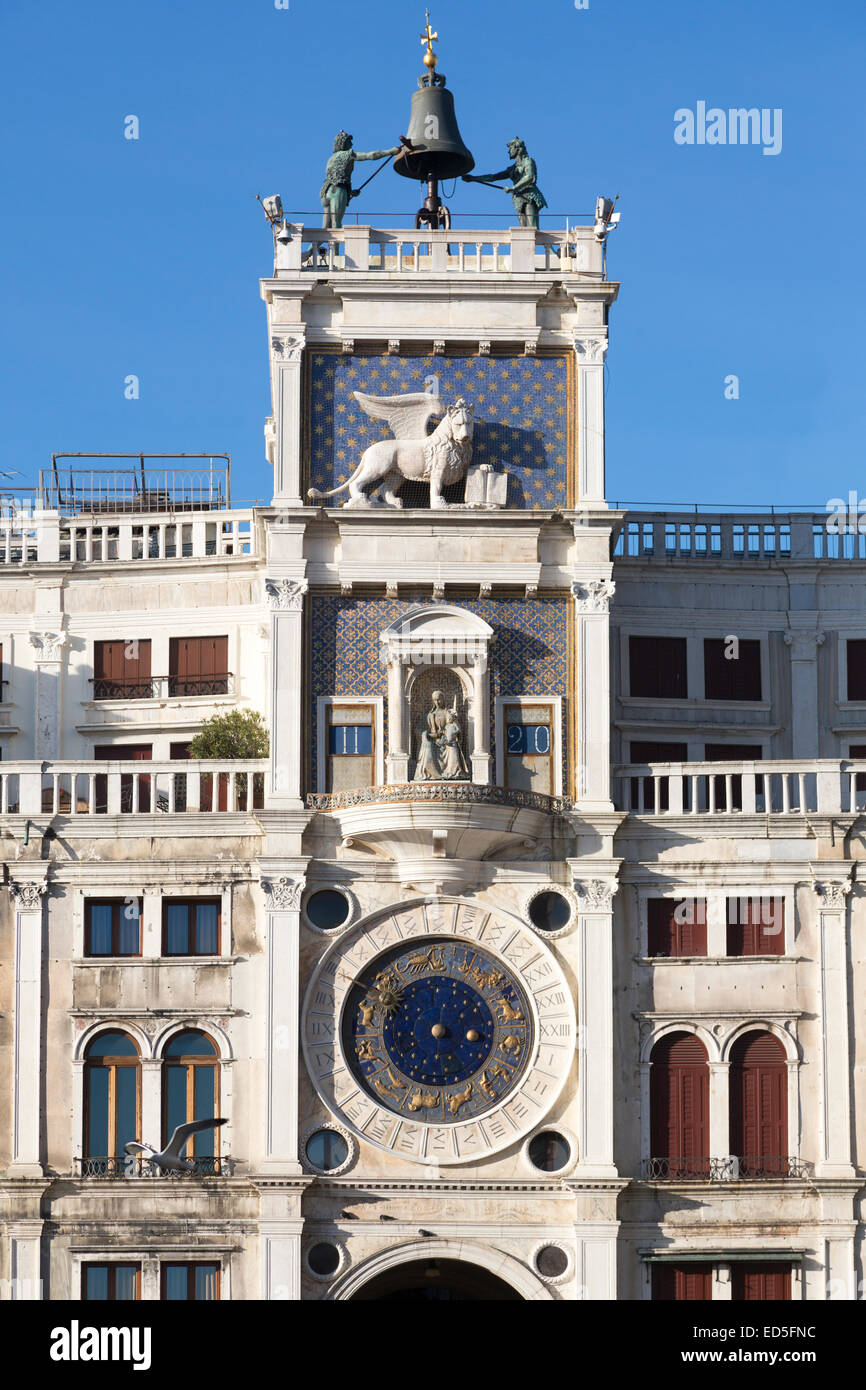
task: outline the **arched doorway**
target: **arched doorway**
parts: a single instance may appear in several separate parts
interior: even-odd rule
[[[418,1260],[398,1265],[384,1271],[367,1282],[352,1296],[353,1301],[522,1301],[521,1296],[511,1285],[481,1266],[454,1259],[431,1258]]]

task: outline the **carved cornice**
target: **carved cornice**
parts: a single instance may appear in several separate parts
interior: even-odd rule
[[[613,897],[618,889],[618,885],[615,881],[595,880],[575,880],[574,888],[581,901],[581,912],[612,912]]]
[[[22,911],[35,911],[41,907],[41,901],[47,890],[47,881],[43,879],[36,881],[9,881],[8,888],[17,908]]]
[[[574,337],[574,347],[582,365],[602,365],[608,348],[608,341],[606,336],[596,334],[584,337]]]
[[[575,605],[577,613],[607,613],[616,589],[615,581],[609,580],[591,580],[571,583],[571,591],[575,601]]]
[[[68,641],[68,634],[61,631],[43,631],[28,633],[28,640],[35,653],[34,658],[35,663],[60,661],[62,650]]]
[[[266,579],[266,589],[271,609],[286,611],[302,611],[304,596],[308,590],[309,585],[307,579],[297,580],[283,578],[275,580]]]
[[[265,903],[267,911],[299,910],[304,886],[303,880],[294,880],[284,876],[273,880],[263,880],[261,885],[265,895]]]

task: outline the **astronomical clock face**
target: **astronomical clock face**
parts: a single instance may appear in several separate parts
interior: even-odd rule
[[[512,1091],[524,1072],[534,1041],[529,1003],[513,974],[492,956],[475,945],[448,937],[434,937],[389,951],[360,974],[349,992],[343,1014],[342,1043],[353,1072],[369,1095],[393,1111],[447,1124],[485,1113]]]
[[[515,919],[457,903],[439,902],[402,910],[346,934],[325,957],[312,980],[304,1009],[304,1046],[307,1063],[319,1093],[336,1116],[370,1142],[406,1158],[428,1162],[467,1162],[513,1143],[540,1123],[562,1086],[574,1056],[574,1018],[568,987],[551,953],[538,937]]]

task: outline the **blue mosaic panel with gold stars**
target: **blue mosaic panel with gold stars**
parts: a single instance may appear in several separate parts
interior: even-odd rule
[[[438,377],[438,392],[446,406],[461,395],[476,407],[472,464],[486,463],[509,474],[507,505],[519,509],[552,509],[570,506],[568,479],[569,441],[569,359],[566,355],[494,357],[456,356],[366,356],[313,353],[310,362],[308,444],[311,486],[326,490],[346,481],[354,471],[365,448],[380,439],[393,437],[386,421],[369,419],[354,398],[354,390],[384,397],[435,389],[430,380]]]
[[[483,619],[495,630],[490,650],[490,722],[491,752],[495,758],[494,703],[497,697],[521,695],[556,695],[564,697],[564,712],[568,710],[568,618],[570,598],[563,594],[540,595],[533,599],[448,596],[450,601]],[[325,790],[315,786],[317,745],[316,701],[319,696],[387,696],[387,674],[380,662],[380,632],[414,608],[434,604],[431,598],[346,597],[330,591],[312,593],[309,629],[312,694],[311,729],[313,790]],[[564,730],[561,739],[565,764]]]

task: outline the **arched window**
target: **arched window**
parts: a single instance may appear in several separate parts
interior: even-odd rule
[[[785,1177],[788,1171],[787,1066],[783,1045],[773,1034],[765,1031],[749,1033],[738,1039],[732,1048],[729,1085],[730,1107],[730,1151],[740,1159],[740,1174],[745,1177]]]
[[[217,1117],[219,1098],[217,1061],[217,1049],[209,1037],[198,1030],[187,1030],[172,1037],[164,1049],[163,1098],[163,1142],[167,1143],[176,1127],[188,1121]],[[192,1136],[182,1153],[181,1157],[194,1157],[197,1161],[197,1171],[218,1172],[218,1130],[208,1129]]]
[[[140,1139],[140,1057],[138,1048],[132,1038],[120,1031],[109,1031],[100,1034],[88,1045],[85,1057],[85,1117],[84,1154],[88,1161],[88,1171],[97,1175],[122,1171],[128,1161],[123,1148],[127,1142]]]
[[[709,1077],[707,1053],[699,1038],[690,1033],[680,1032],[665,1037],[656,1044],[651,1055],[650,1120],[653,1176],[677,1178],[703,1176],[709,1172]]]

